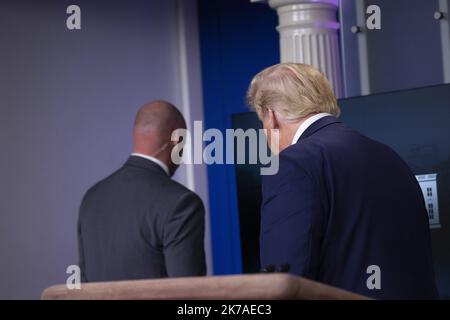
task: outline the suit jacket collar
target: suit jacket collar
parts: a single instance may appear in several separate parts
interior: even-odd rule
[[[335,117],[333,116],[327,116],[318,120],[313,123],[304,131],[300,137],[297,142],[310,136],[321,129],[331,124],[337,123],[341,123],[342,122]]]
[[[144,169],[161,174],[167,177],[168,177],[165,171],[156,163],[150,160],[137,156],[131,155],[126,162],[125,165],[126,166],[138,167]]]

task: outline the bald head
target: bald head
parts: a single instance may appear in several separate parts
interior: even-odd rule
[[[169,139],[174,130],[180,128],[187,128],[183,116],[177,108],[168,102],[164,101],[153,101],[142,106],[139,110],[136,117],[134,129],[135,133],[139,134],[154,135],[156,138]]]
[[[171,140],[172,132],[177,129],[186,129],[186,124],[184,118],[180,111],[174,106],[168,102],[164,101],[152,101],[142,106],[139,110],[136,116],[133,133],[134,147],[133,152],[155,157],[166,163],[169,167],[171,166],[170,155],[171,150],[174,144]]]

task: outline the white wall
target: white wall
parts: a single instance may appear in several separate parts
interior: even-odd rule
[[[66,29],[66,4],[62,1],[23,1],[5,0],[0,3],[0,150],[0,298],[38,298],[43,289],[52,284],[66,282],[66,266],[77,263],[76,224],[79,203],[87,188],[122,165],[131,150],[131,130],[135,112],[144,102],[155,99],[166,99],[183,108],[181,90],[177,5],[176,0],[152,1],[104,1],[74,0],[82,9],[82,31],[70,31]],[[189,66],[193,71],[189,78],[190,121],[202,117],[199,70],[197,44],[189,42],[188,57]],[[207,201],[206,177],[204,168],[196,168],[195,190]],[[190,11],[186,20],[189,24],[196,23],[196,11]],[[182,182],[187,182],[186,170],[181,168],[177,178]],[[189,25],[186,29],[194,31],[197,26]],[[210,262],[210,252],[206,252]]]

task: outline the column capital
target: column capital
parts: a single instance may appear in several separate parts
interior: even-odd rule
[[[310,28],[321,28],[339,30],[339,24],[336,19],[336,14],[338,6],[337,0],[268,0],[268,5],[277,11],[279,18],[279,24],[277,28],[278,32],[282,29],[294,28],[298,30]]]
[[[290,5],[308,4],[319,5],[329,5],[333,6],[337,8],[338,6],[338,0],[267,0],[268,3],[272,8],[277,9],[280,7]]]

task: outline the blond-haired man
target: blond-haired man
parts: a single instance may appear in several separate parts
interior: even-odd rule
[[[268,133],[268,140],[279,139],[279,170],[277,174],[263,177],[263,200],[261,212],[260,256],[262,267],[270,265],[277,267],[288,264],[292,273],[376,298],[437,298],[434,276],[427,216],[422,195],[415,177],[401,158],[387,146],[372,140],[353,130],[337,119],[340,111],[330,84],[322,73],[308,65],[289,63],[276,65],[259,72],[251,82],[247,96],[249,104],[254,108]]]

